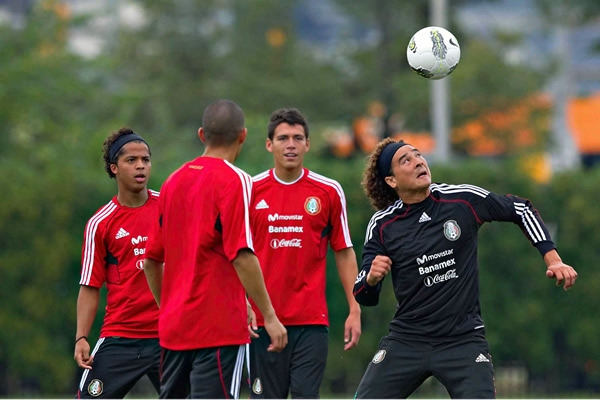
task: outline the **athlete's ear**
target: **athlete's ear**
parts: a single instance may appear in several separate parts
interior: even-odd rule
[[[198,130],[198,136],[202,143],[206,143],[205,140],[205,135],[202,127],[201,126]]]
[[[394,176],[392,175],[393,176],[389,176],[385,177],[385,181],[391,188],[395,189],[397,188],[397,184]]]
[[[239,143],[242,144],[243,144],[247,137],[247,128],[244,128],[241,132],[239,138]]]
[[[271,139],[268,138],[267,137],[265,146],[268,151],[272,153],[273,151],[273,143]]]
[[[308,152],[310,148],[310,139],[306,138],[306,151]]]
[[[111,163],[110,165],[110,169],[112,173],[116,175],[118,171],[118,167],[116,163]]]

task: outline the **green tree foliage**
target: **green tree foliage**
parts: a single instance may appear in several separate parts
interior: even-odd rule
[[[67,23],[52,7],[41,6],[34,9],[24,29],[14,30],[0,26],[0,57],[3,61],[0,71],[0,120],[3,130],[0,140],[0,162],[5,172],[0,177],[4,195],[0,199],[0,264],[2,268],[0,326],[0,394],[39,393],[58,394],[73,390],[74,363],[72,359],[75,303],[79,257],[84,218],[107,197],[107,186],[96,185],[98,174],[90,173],[90,165],[100,166],[102,138],[94,133],[106,131],[107,97],[99,83],[85,73],[93,75],[94,69],[65,51],[64,31]]]

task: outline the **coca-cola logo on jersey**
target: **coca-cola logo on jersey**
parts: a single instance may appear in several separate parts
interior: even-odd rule
[[[302,248],[302,240],[300,239],[271,239],[270,244],[273,249],[284,248],[288,248],[293,247],[298,248]]]
[[[142,260],[137,260],[136,263],[136,267],[137,269],[142,270],[144,269],[144,259],[140,259]]]
[[[459,277],[456,273],[456,269],[450,269],[452,270],[448,270],[445,274],[437,274],[433,276],[427,276],[424,280],[424,284],[428,287],[430,287],[436,284],[444,282],[449,280],[458,278]]]

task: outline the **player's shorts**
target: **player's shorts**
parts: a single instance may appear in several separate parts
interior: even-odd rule
[[[91,370],[83,370],[76,398],[123,398],[144,375],[148,377],[158,393],[160,384],[159,374],[161,351],[158,339],[136,339],[116,337],[104,337],[99,339],[92,352],[94,358]]]
[[[259,399],[270,398],[288,398],[288,394],[291,393],[292,398],[319,398],[319,391],[323,378],[326,365],[328,350],[328,327],[320,325],[307,325],[303,326],[286,326],[288,337],[288,345],[279,353],[266,351],[270,343],[270,338],[265,329],[261,327],[258,332],[259,338],[253,339],[250,348],[250,380],[251,398]]]
[[[388,336],[382,338],[378,350],[369,364],[358,387],[355,398],[406,398],[418,388],[428,377],[433,376],[445,386],[451,398],[495,398],[495,387],[492,360],[485,337],[482,333],[456,338],[450,341],[437,343],[406,340]]]
[[[241,385],[245,350],[245,345],[236,345],[203,349],[179,351],[164,349],[163,354],[161,385],[159,398],[229,398],[238,399]]]

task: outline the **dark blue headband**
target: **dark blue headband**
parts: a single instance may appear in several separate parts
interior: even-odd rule
[[[111,162],[116,162],[115,157],[124,145],[130,142],[135,141],[140,141],[144,143],[149,147],[146,141],[141,137],[134,133],[130,134],[123,135],[113,142],[109,149],[109,158]]]
[[[377,170],[379,177],[384,178],[390,175],[392,160],[397,150],[405,145],[408,144],[401,140],[398,142],[392,142],[385,146],[380,155],[377,161]]]

